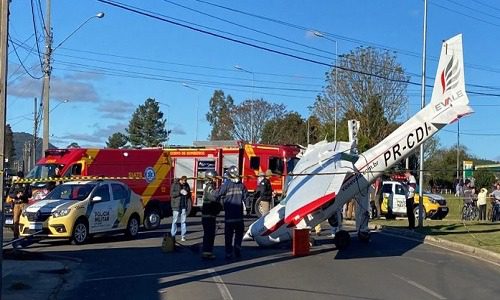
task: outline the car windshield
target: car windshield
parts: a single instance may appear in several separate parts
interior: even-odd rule
[[[55,169],[58,168],[62,168],[62,165],[58,164],[39,164],[41,165],[36,165],[26,176],[26,178],[39,178],[54,177],[55,175]]]
[[[61,184],[54,188],[44,199],[47,200],[73,200],[80,201],[86,199],[91,192],[95,188],[96,184]]]

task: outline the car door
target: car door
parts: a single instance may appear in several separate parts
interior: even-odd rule
[[[122,220],[125,215],[129,215],[127,210],[129,206],[130,202],[130,193],[128,189],[124,185],[117,183],[112,183],[111,185],[113,201],[113,207],[115,208],[113,212],[113,229],[124,229],[127,225],[128,220]]]
[[[394,213],[401,214],[406,214],[406,189],[403,185],[399,183],[395,183],[394,185],[393,208]]]
[[[111,200],[110,185],[106,183],[101,183],[94,191],[90,199],[92,207],[89,220],[89,229],[90,233],[103,232],[110,230],[112,227],[113,221],[111,220],[113,213],[113,203]],[[97,196],[100,199],[96,199]]]

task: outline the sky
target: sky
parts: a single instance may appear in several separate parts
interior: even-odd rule
[[[153,0],[143,1],[121,0],[51,0],[51,25],[53,32],[52,72],[50,95],[50,143],[63,148],[75,141],[82,147],[103,147],[111,133],[125,130],[134,110],[148,98],[155,98],[167,120],[168,129],[173,131],[169,144],[191,145],[194,140],[206,140],[211,129],[205,117],[212,92],[219,89],[232,96],[236,104],[248,99],[262,98],[273,103],[284,103],[289,111],[298,111],[304,118],[310,114],[309,108],[324,86],[325,76],[337,56],[361,46],[387,50],[394,54],[414,83],[408,86],[409,107],[403,120],[420,110],[424,6],[424,0],[328,0],[306,1],[265,0]],[[466,87],[474,114],[461,120],[459,126],[455,123],[444,128],[437,134],[441,147],[453,147],[459,140],[475,157],[500,161],[500,50],[500,2],[491,0],[428,0],[427,27],[427,83],[432,86],[442,41],[459,33],[463,34]],[[34,98],[40,103],[42,88],[41,62],[45,48],[42,25],[47,18],[44,0],[13,0],[10,4],[7,122],[15,132],[33,132]],[[314,36],[313,31],[321,32],[324,37]],[[104,11],[104,18],[92,17]],[[426,101],[430,99],[431,91],[428,87]]]

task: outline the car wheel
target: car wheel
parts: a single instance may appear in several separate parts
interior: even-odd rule
[[[160,218],[160,213],[158,208],[151,208],[146,210],[144,221],[144,226],[146,230],[152,230],[156,229],[160,226],[161,216]]]
[[[414,209],[415,220],[419,220],[419,206],[416,206]],[[427,216],[426,215],[425,207],[424,206],[422,210],[423,220],[425,220]]]
[[[135,238],[138,236],[139,228],[140,226],[138,217],[136,215],[132,215],[134,216],[131,216],[128,222],[126,230],[126,236],[129,238]]]
[[[74,227],[73,230],[72,239],[72,243],[78,245],[84,244],[87,240],[89,236],[89,232],[87,222],[84,222],[86,221],[80,219],[76,222]]]

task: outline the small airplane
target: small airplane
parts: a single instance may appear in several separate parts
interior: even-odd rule
[[[369,202],[368,197],[370,184],[385,171],[412,153],[420,145],[445,126],[473,113],[465,89],[462,40],[462,34],[443,42],[437,73],[430,103],[374,147],[362,153],[358,153],[356,145],[356,132],[359,126],[356,120],[349,121],[349,142],[329,142],[323,141],[308,147],[294,169],[287,186],[285,198],[265,215],[251,224],[245,235],[244,240],[254,240],[261,246],[268,246],[292,239],[293,228],[311,228],[335,215],[349,199],[355,198],[358,204],[356,214],[356,229],[361,240],[369,240],[368,213]],[[336,234],[334,241],[338,249],[345,248],[349,243],[350,235],[345,231],[341,231]]]

